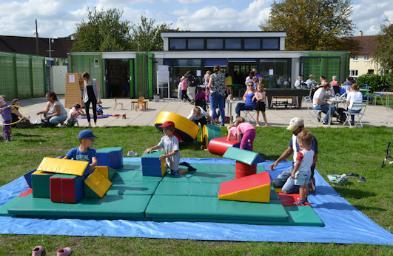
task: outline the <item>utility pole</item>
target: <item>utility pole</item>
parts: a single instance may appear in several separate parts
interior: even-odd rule
[[[38,28],[37,19],[35,19],[35,31],[36,45],[35,44],[36,48],[36,55],[39,55],[39,43],[38,36],[39,38],[38,32]]]

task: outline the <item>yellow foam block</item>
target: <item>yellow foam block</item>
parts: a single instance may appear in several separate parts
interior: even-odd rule
[[[282,192],[282,188],[275,188],[275,192],[278,193]]]
[[[224,200],[242,201],[249,202],[260,202],[265,203],[270,202],[270,191],[271,189],[270,184],[264,184],[262,185],[242,190],[233,193],[223,194],[218,196],[219,199]]]
[[[101,198],[102,198],[112,185],[112,182],[110,181],[97,171],[95,171],[89,175],[85,180],[84,183],[95,193]]]
[[[106,178],[109,179],[109,167],[107,166],[96,166],[95,168],[95,172],[98,172],[99,173]]]
[[[67,174],[79,176],[82,176],[88,165],[88,162],[84,161],[71,160],[67,159],[61,159],[57,158],[45,157],[41,162],[37,169],[39,171],[55,173]]]
[[[197,136],[199,131],[199,126],[195,124],[195,123],[180,115],[170,112],[169,112],[164,111],[159,113],[155,121],[155,124],[161,124],[165,122],[166,121],[171,121],[175,123],[175,128],[182,131],[190,136],[195,140]]]
[[[42,171],[38,171],[38,170],[34,172],[33,171],[32,175],[45,175],[50,174],[50,173]]]
[[[164,177],[167,171],[166,160],[164,159],[162,160],[161,161],[161,171],[162,177]]]

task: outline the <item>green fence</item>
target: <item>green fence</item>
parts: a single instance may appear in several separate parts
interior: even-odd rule
[[[0,52],[0,95],[5,95],[8,99],[17,98],[27,98],[40,97],[44,96],[46,87],[45,82],[45,61],[44,57],[7,53]]]
[[[317,78],[320,76],[324,76],[330,80],[332,76],[337,76],[339,81],[344,81],[349,74],[349,52],[317,52],[309,51],[311,52],[306,52],[306,56],[300,58],[301,69],[300,72],[306,79],[311,73]]]

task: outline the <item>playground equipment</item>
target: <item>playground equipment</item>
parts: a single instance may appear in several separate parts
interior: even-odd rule
[[[222,136],[221,132],[221,128],[219,127],[220,126],[207,124],[203,127],[202,132],[202,142],[206,148],[208,148],[209,142],[213,139],[218,138]]]
[[[209,141],[207,149],[212,154],[222,156],[226,152],[228,148],[233,147],[238,147],[241,145],[236,140],[232,140],[228,141],[226,136],[224,137],[215,138]]]
[[[155,152],[148,153],[143,155],[141,159],[142,169],[143,176],[154,176],[161,177],[165,176],[166,172],[166,164],[165,160],[160,160],[159,156],[163,154],[163,152],[161,151],[153,151]]]
[[[100,166],[107,166],[116,169],[121,169],[123,166],[123,149],[120,147],[107,147],[109,148],[104,148],[96,150],[97,165]]]
[[[171,121],[175,123],[175,131],[177,136],[181,142],[189,142],[194,141],[197,137],[199,129],[198,125],[197,125],[193,122],[182,116],[171,112],[165,112],[165,111],[159,113],[155,121],[155,127],[161,130],[160,126],[165,122],[167,121]]]
[[[262,173],[251,175],[225,182],[221,183],[220,188],[218,194],[218,198],[222,200],[244,201],[247,202],[260,202],[265,203],[270,202],[271,181],[268,172],[262,172]]]
[[[246,176],[251,175],[256,173],[256,165],[259,163],[263,162],[265,160],[258,153],[233,147],[229,147],[223,156],[225,158],[236,160],[236,178],[240,178]]]

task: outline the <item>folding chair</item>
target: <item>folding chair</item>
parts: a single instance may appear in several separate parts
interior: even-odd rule
[[[321,119],[321,115],[322,111],[320,110],[316,110],[313,108],[312,95],[311,97],[312,90],[310,90],[310,94],[307,96],[303,97],[304,102],[308,104],[308,112],[313,120],[317,119],[319,123]]]
[[[256,119],[254,115],[255,112],[256,114],[256,111],[254,110],[243,110],[241,111],[245,113],[245,119],[249,121],[254,121],[256,124]]]
[[[348,111],[344,111],[344,112],[346,116],[346,120],[343,125],[349,124],[349,127],[352,127],[351,120],[351,115],[355,115],[354,126],[355,128],[358,124],[361,127],[363,127],[363,124],[362,119],[364,115],[366,108],[367,104],[362,102],[354,102],[352,106],[352,108],[359,109],[360,107],[360,112],[356,113],[355,113]]]

